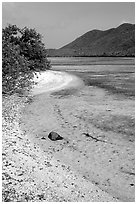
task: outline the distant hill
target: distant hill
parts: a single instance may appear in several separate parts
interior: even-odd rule
[[[93,30],[86,33],[75,40],[59,49],[49,49],[47,50],[48,56],[135,56],[135,24],[124,23],[116,28],[114,28],[107,30],[103,31],[99,30]]]

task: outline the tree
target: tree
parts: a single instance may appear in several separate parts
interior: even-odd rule
[[[29,88],[33,83],[33,77],[36,72],[42,71],[50,68],[50,63],[47,59],[47,56],[45,47],[43,43],[42,42],[42,38],[40,34],[35,31],[35,29],[30,29],[26,27],[22,29],[19,28],[15,25],[9,25],[9,26],[3,29],[2,30],[2,88],[3,93],[11,93],[16,92],[20,89]]]
[[[44,70],[50,67],[49,61],[47,59],[47,53],[44,44],[42,42],[42,38],[40,34],[35,31],[35,29],[29,29],[25,27],[25,28],[21,30],[21,35],[22,35],[20,39],[21,55],[24,55],[30,63],[30,69],[35,71]]]

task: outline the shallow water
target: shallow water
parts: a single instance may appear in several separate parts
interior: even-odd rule
[[[64,71],[71,72],[87,72],[94,73],[98,74],[106,72],[109,73],[134,73],[135,71],[135,58],[122,58],[116,57],[114,58],[108,57],[68,57],[56,57],[52,58],[48,58],[51,62],[52,70]]]
[[[84,81],[85,85],[91,86],[95,86],[101,88],[102,88],[108,91],[112,94],[119,94],[119,96],[134,97],[135,95],[135,58],[105,57],[59,57],[49,58],[51,60],[52,70],[60,71],[64,71],[77,76],[81,78]]]
[[[67,65],[71,65],[75,66],[74,65],[78,66],[85,65],[104,65],[102,64],[107,65],[123,65],[127,64],[130,65],[134,65],[135,63],[135,58],[118,57],[50,57],[48,58],[51,62],[51,65],[61,65],[59,66]]]

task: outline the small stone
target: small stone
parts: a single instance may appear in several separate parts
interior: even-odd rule
[[[64,138],[62,137],[57,133],[55,132],[50,132],[48,136],[49,139],[53,141],[60,140],[62,140]]]
[[[112,162],[111,158],[110,160],[109,158],[109,162]]]
[[[40,138],[46,140],[46,138],[44,137]]]

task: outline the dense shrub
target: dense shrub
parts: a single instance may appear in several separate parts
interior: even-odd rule
[[[47,56],[45,47],[43,43],[42,44],[42,39],[41,34],[37,33],[35,29],[30,29],[26,27],[22,29],[19,28],[15,25],[9,25],[9,26],[2,29],[2,92],[5,93],[9,93],[18,92],[19,90],[26,89],[30,88],[33,82],[33,78],[34,74],[40,71],[42,71],[50,68],[50,63],[47,59]]]

